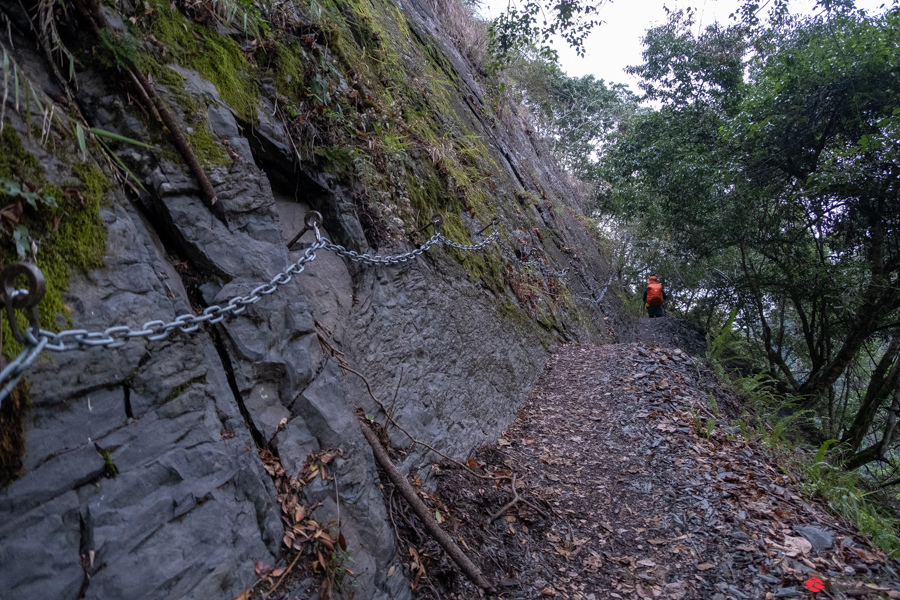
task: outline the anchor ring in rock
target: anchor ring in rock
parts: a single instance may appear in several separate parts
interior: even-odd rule
[[[443,218],[442,214],[438,213],[433,215],[429,223],[417,230],[419,232],[423,232],[429,228],[433,226],[437,234],[440,226],[443,222]]]
[[[323,221],[322,215],[317,211],[308,211],[304,217],[305,230],[311,229],[314,231],[316,238],[316,242],[321,241],[321,234],[319,228]]]
[[[307,231],[314,230],[317,242],[321,240],[321,234],[319,228],[323,221],[322,215],[317,211],[308,211],[304,217],[304,227],[288,242],[287,247],[290,250],[301,238]]]
[[[480,235],[489,228],[496,225],[499,221],[498,217],[494,217],[488,224],[476,233],[476,235]]]
[[[317,211],[310,211],[305,214],[304,219],[304,223],[306,227],[310,228],[321,225],[323,221],[322,215]]]
[[[2,301],[9,307],[13,309],[27,309],[37,305],[44,295],[46,290],[46,283],[43,275],[36,265],[28,263],[18,263],[4,267],[0,273],[0,293],[2,293]],[[15,279],[23,274],[28,280],[28,291],[15,288]]]

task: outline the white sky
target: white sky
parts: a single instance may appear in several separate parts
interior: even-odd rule
[[[627,83],[635,93],[639,93],[636,79],[623,71],[626,66],[642,64],[641,53],[643,49],[641,39],[648,28],[664,23],[666,19],[664,5],[672,9],[692,7],[697,8],[696,23],[698,29],[715,21],[727,23],[729,16],[742,4],[741,0],[615,0],[606,3],[599,9],[599,17],[604,23],[593,31],[587,41],[586,58],[580,58],[565,43],[558,43],[553,46],[559,53],[561,65],[568,75],[578,77],[590,74],[611,83]],[[483,17],[494,18],[507,9],[509,0],[485,0],[481,12]],[[792,13],[812,14],[815,0],[792,0],[790,7]],[[890,4],[893,0],[856,0],[856,7],[877,13],[884,4]]]

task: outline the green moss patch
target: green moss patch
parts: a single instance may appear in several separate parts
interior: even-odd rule
[[[151,29],[154,36],[169,49],[165,59],[196,71],[215,86],[222,100],[235,110],[242,119],[251,122],[256,122],[256,111],[260,96],[254,70],[239,46],[233,39],[191,22],[173,8],[167,0],[151,0],[150,4],[153,8]]]
[[[220,141],[213,136],[207,128],[205,122],[202,121],[192,126],[192,130],[185,135],[198,158],[205,167],[214,164],[222,165],[231,163],[230,157],[226,153]]]
[[[38,306],[42,329],[58,330],[71,325],[68,309],[62,299],[74,270],[87,270],[101,266],[106,249],[106,233],[99,212],[109,188],[109,180],[96,166],[81,162],[72,167],[73,181],[77,178],[77,185],[61,188],[48,184],[38,160],[26,150],[11,124],[7,122],[0,136],[0,178],[47,200],[32,205],[21,195],[0,194],[0,210],[6,211],[0,225],[0,264],[5,265],[21,261],[14,232],[25,230],[24,239],[27,255],[31,255],[32,243],[37,249],[34,257],[46,280],[46,294]],[[25,448],[24,421],[28,406],[27,386],[17,387],[0,408],[0,487],[6,486],[20,475]],[[3,319],[2,327],[3,355],[9,361],[19,354],[23,348],[13,337],[8,323]],[[20,310],[16,316],[21,329],[29,326],[25,315]]]
[[[295,41],[283,41],[278,43],[271,57],[271,65],[277,90],[292,102],[297,102],[301,100],[305,93],[304,77],[305,69],[299,44]]]
[[[109,188],[109,181],[97,167],[86,163],[76,164],[72,170],[80,185],[64,189],[48,185],[36,158],[25,150],[16,132],[8,123],[0,137],[0,178],[12,180],[53,198],[57,206],[38,205],[37,209],[21,202],[19,198],[0,195],[0,209],[16,210],[17,204],[23,204],[20,219],[17,225],[27,227],[28,237],[37,244],[36,263],[46,278],[46,293],[39,306],[41,324],[44,329],[58,330],[71,324],[68,309],[62,299],[74,269],[84,271],[102,266],[106,248],[106,232],[100,217],[99,210]],[[0,262],[5,265],[20,261],[12,231],[12,224],[4,220],[0,237]],[[12,336],[8,324],[3,322],[3,355],[8,359],[15,357],[23,348]],[[27,327],[25,315],[18,313],[20,326]]]
[[[232,161],[221,142],[209,130],[208,125],[207,106],[185,92],[183,88],[185,78],[172,68],[162,67],[157,70],[157,81],[168,89],[183,112],[184,134],[202,166],[221,165],[230,166]],[[156,120],[148,120],[147,125],[154,143],[161,147],[161,153],[164,158],[173,162],[182,161],[182,156],[174,145],[170,136]]]

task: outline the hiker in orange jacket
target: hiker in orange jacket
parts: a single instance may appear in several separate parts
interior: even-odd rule
[[[667,300],[667,296],[658,280],[656,276],[650,276],[647,286],[644,292],[643,297],[648,314],[650,318],[664,317],[663,304]]]

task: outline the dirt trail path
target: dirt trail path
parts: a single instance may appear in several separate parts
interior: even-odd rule
[[[641,598],[738,600],[764,598],[900,598],[896,564],[818,507],[807,503],[787,476],[736,432],[717,426],[706,436],[706,424],[717,409],[706,401],[715,384],[700,361],[680,350],[642,344],[619,344],[599,347],[565,345],[551,361],[518,420],[495,446],[481,449],[468,463],[478,471],[506,478],[487,481],[450,465],[442,467],[434,505],[507,599],[556,597],[578,599]],[[440,554],[399,516],[401,544],[415,547],[410,564],[420,597],[475,598],[479,594],[445,562],[431,558]],[[822,580],[826,590],[816,595],[805,588],[814,575]],[[514,475],[519,500],[501,512],[515,498],[511,486]]]

